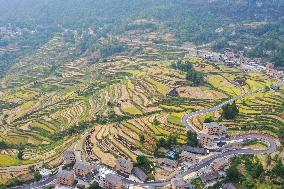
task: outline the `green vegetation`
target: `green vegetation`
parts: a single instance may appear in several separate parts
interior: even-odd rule
[[[226,180],[236,183],[240,180],[242,176],[238,169],[237,170],[237,166],[235,165],[231,165],[227,171],[226,172]]]
[[[261,7],[246,4],[246,0],[236,2],[222,0],[209,3],[205,0],[179,1],[169,0],[165,3],[161,0],[130,1],[104,0],[90,1],[49,0],[43,1],[30,0],[24,2],[19,0],[0,2],[0,27],[11,28],[12,33],[19,29],[24,33],[6,37],[10,33],[0,34],[0,129],[0,148],[11,154],[0,158],[1,166],[28,164],[35,162],[26,159],[36,159],[36,163],[44,157],[49,157],[45,162],[51,161],[72,146],[85,131],[92,130],[90,136],[94,146],[100,157],[93,157],[111,164],[116,157],[123,155],[133,160],[138,156],[137,162],[141,168],[151,161],[143,157],[153,157],[158,150],[171,149],[176,144],[186,144],[192,146],[199,146],[196,134],[188,132],[181,121],[182,116],[187,113],[212,107],[230,97],[275,83],[262,73],[248,74],[237,68],[232,68],[217,62],[211,62],[198,57],[188,57],[183,61],[179,61],[189,52],[165,45],[181,46],[182,42],[194,42],[185,44],[198,45],[197,49],[205,47],[220,51],[228,47],[238,50],[245,50],[245,54],[254,57],[261,57],[273,61],[278,65],[283,65],[283,10],[276,1],[271,2],[263,1]],[[217,120],[229,128],[228,133],[237,134],[252,131],[259,131],[278,138],[283,143],[284,139],[283,110],[283,89],[278,92],[268,91],[251,96],[224,107],[221,115],[217,112],[207,117],[196,117],[191,123],[199,127],[205,122]],[[242,176],[240,183],[247,187],[258,186],[259,179],[267,169],[255,160],[231,168],[231,175],[238,169],[239,174],[250,177],[244,181]],[[278,163],[278,169],[274,167],[275,161],[271,160],[272,171],[268,173],[281,178],[282,166]],[[166,95],[174,87],[179,91],[180,98],[170,98]],[[143,167],[149,174],[153,167]],[[273,12],[272,16],[267,19],[267,12]],[[249,167],[251,163],[256,169]],[[246,169],[244,174],[240,168]]]
[[[33,175],[35,180],[37,181],[41,180],[42,176],[38,170],[34,171]]]
[[[175,134],[170,134],[167,138],[166,140],[164,137],[163,137],[158,140],[156,144],[157,149],[158,148],[162,147],[168,149],[172,147],[172,146],[177,144],[178,143],[177,139],[177,135]]]
[[[28,160],[24,160],[13,157],[8,155],[4,155],[0,154],[0,167],[7,166],[14,166],[24,164],[29,164],[34,162],[35,161]]]
[[[244,188],[281,188],[283,181],[283,171],[284,171],[282,162],[277,158],[273,162],[273,167],[271,171],[267,170],[264,170],[263,166],[259,159],[255,156],[246,155],[240,158],[234,158],[229,169],[228,169],[226,173],[227,175],[225,179],[225,181],[229,181],[237,184],[239,187]]]
[[[145,138],[144,134],[140,133],[139,136],[139,137],[141,144],[144,144],[145,142]]]
[[[94,182],[87,188],[90,189],[101,189],[101,187],[100,187],[98,182]]]
[[[135,164],[148,174],[152,173],[154,170],[154,166],[153,162],[149,160],[146,156],[137,156],[136,161],[137,163]]]
[[[233,104],[228,104],[223,107],[222,108],[223,112],[222,110],[222,117],[228,120],[233,119],[235,119],[239,112],[239,110],[235,102],[231,103]]]
[[[195,132],[189,131],[187,133],[187,144],[190,146],[194,147],[198,147],[200,146],[199,141],[197,137],[197,134]]]
[[[192,82],[193,84],[193,86],[198,86],[203,85],[205,81],[204,82],[204,77],[202,73],[198,71],[196,71],[193,67],[192,63],[188,61],[187,61],[184,63],[183,63],[180,61],[179,60],[176,64],[172,64],[172,66],[175,70],[176,69],[186,72],[186,78],[187,80]]]
[[[195,178],[197,179],[193,179],[192,182],[195,186],[196,188],[197,189],[203,189],[205,186],[203,183],[200,178]]]

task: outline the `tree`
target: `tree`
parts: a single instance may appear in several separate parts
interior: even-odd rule
[[[254,184],[252,180],[245,180],[242,184],[248,189],[254,189]]]
[[[186,79],[189,81],[191,81],[193,86],[198,86],[204,84],[204,77],[202,73],[198,71],[196,71],[193,67],[191,62],[187,61],[184,63],[183,63],[179,60],[177,63],[172,65],[173,68],[176,69],[186,72]]]
[[[144,144],[145,142],[145,138],[144,134],[140,133],[139,136],[139,137],[141,144]]]
[[[19,150],[18,155],[17,153],[17,157],[19,160],[23,160],[23,150]]]
[[[226,175],[226,180],[237,183],[238,182],[239,182],[242,176],[241,174],[235,165],[231,166],[230,166],[226,173],[227,177]]]
[[[33,174],[35,180],[38,181],[42,179],[42,176],[38,170],[36,170]]]
[[[239,111],[239,110],[235,102],[235,100],[232,104],[228,104],[223,107],[222,110],[223,110],[222,113],[222,117],[228,120],[232,119],[236,119],[234,118],[238,115]]]
[[[171,134],[168,136],[167,143],[170,147],[177,144],[177,135],[173,134]]]
[[[139,156],[138,155],[136,159],[137,163],[137,166],[144,170],[147,173],[152,173],[150,172],[154,171],[154,166],[153,162],[149,160],[146,156],[140,155]]]
[[[161,124],[159,120],[155,119],[153,122],[154,125],[157,126]]]
[[[278,161],[277,159],[277,162],[275,166],[273,167],[272,172],[275,176],[281,177],[284,178],[284,166],[280,158]]]
[[[198,147],[199,146],[199,142],[197,136],[197,134],[195,132],[189,131],[187,133],[187,144],[190,146],[194,147]]]
[[[204,123],[210,123],[216,121],[213,119],[214,118],[210,116],[210,117],[205,118]]]
[[[101,189],[101,187],[100,187],[98,182],[94,182],[87,188],[90,189]]]
[[[261,163],[258,158],[246,158],[245,161],[245,166],[249,174],[254,178],[259,178],[260,176],[264,171],[263,167]]]
[[[6,186],[2,184],[0,184],[0,189],[7,189],[7,186]]]
[[[48,186],[44,189],[52,189],[56,187],[52,185],[51,185]]]
[[[17,186],[23,183],[17,178],[12,178],[14,179],[9,180],[8,185],[10,187]]]
[[[163,147],[166,148],[168,147],[168,144],[165,138],[161,137],[163,138],[158,139],[158,141],[156,143],[157,148]]]
[[[0,141],[0,149],[4,149],[8,147],[8,146],[4,141]]]

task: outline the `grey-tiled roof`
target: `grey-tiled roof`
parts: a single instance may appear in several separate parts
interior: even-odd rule
[[[203,124],[209,128],[214,128],[218,127],[225,130],[227,129],[227,127],[219,125],[217,122],[212,122],[208,123],[205,123]]]
[[[188,157],[197,158],[197,155],[189,152],[187,151],[182,151],[182,154],[181,152],[180,156],[184,156]]]
[[[188,146],[187,145],[184,149],[184,150],[192,153],[201,154],[207,154],[207,150],[204,148],[200,148]]]
[[[118,183],[122,181],[122,178],[115,174],[110,174],[112,173],[108,174],[105,176],[105,181],[112,184],[112,185],[116,185]]]
[[[63,171],[65,170],[61,171],[58,175],[57,178],[68,179],[69,179],[74,177],[74,172],[72,171]]]
[[[64,159],[75,158],[75,153],[72,151],[66,151],[64,154]]]
[[[87,168],[87,167],[91,167],[91,165],[87,162],[79,162],[74,165],[74,169],[78,169],[83,170]]]
[[[146,181],[148,177],[143,171],[144,170],[139,169],[141,168],[135,167],[134,166],[133,173],[142,181]]]
[[[220,174],[219,173],[215,171],[211,171],[210,173],[206,173],[200,176],[200,178],[202,181],[202,182],[206,184],[207,183],[209,183],[219,178],[220,178]]]
[[[165,158],[162,160],[162,164],[163,163],[167,165],[174,166],[172,167],[177,167],[178,166],[178,162],[170,159]]]
[[[118,160],[117,158],[117,163],[124,167],[132,167],[133,165],[133,163],[129,160],[127,160],[123,158],[119,158]]]

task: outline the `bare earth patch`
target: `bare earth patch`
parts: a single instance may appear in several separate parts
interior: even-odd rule
[[[211,90],[204,90],[199,87],[181,87],[177,89],[177,93],[178,92],[180,97],[194,98],[197,99],[223,99],[227,97],[226,95],[217,91]]]

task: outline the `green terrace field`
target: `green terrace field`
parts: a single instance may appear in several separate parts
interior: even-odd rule
[[[263,74],[250,74],[236,68],[231,68],[217,62],[209,62],[197,57],[184,57],[184,51],[163,48],[156,45],[141,45],[142,51],[134,51],[128,50],[122,53],[114,55],[96,63],[88,56],[75,57],[76,50],[75,45],[65,42],[61,35],[57,35],[42,47],[25,57],[20,58],[1,82],[0,92],[0,120],[0,140],[10,145],[28,144],[24,151],[24,161],[17,161],[14,154],[8,154],[11,159],[0,166],[24,164],[31,162],[39,162],[45,157],[48,161],[60,156],[66,149],[71,148],[77,139],[79,134],[83,134],[90,127],[95,129],[90,139],[93,144],[94,158],[108,165],[113,166],[117,156],[124,156],[134,160],[137,155],[145,154],[151,157],[157,140],[162,137],[167,137],[172,133],[177,134],[179,143],[186,143],[186,130],[181,121],[182,116],[187,113],[212,107],[231,97],[276,83]],[[240,114],[235,121],[223,121],[222,123],[230,128],[229,132],[234,133],[258,130],[276,136],[280,127],[283,127],[283,119],[280,115],[284,110],[283,103],[283,89],[277,92],[272,91],[251,96],[237,102],[240,107]],[[191,81],[185,80],[185,73],[172,68],[171,64],[177,61],[177,57],[191,61],[195,69],[204,73],[206,83],[202,86],[191,86]],[[200,128],[205,116],[192,119],[193,124]],[[170,97],[166,95],[175,87],[180,97]],[[145,139],[144,145],[139,141],[142,134]],[[217,112],[213,114],[217,119],[220,114]],[[158,125],[154,124],[155,120],[159,121]]]

